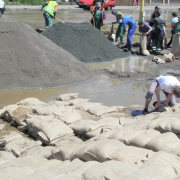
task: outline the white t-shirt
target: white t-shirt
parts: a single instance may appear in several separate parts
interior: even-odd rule
[[[158,81],[160,88],[164,91],[168,93],[171,93],[171,90],[172,86],[177,86],[175,85],[180,86],[180,82],[176,77],[172,76],[160,76],[155,79]]]

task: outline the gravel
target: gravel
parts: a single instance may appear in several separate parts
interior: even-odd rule
[[[60,22],[55,24],[50,28],[42,32],[42,35],[46,36],[48,38],[53,42],[64,49],[69,52],[77,58],[82,61],[87,63],[98,62],[107,61],[111,61],[115,59],[120,58],[126,57],[130,55],[130,53],[123,52],[123,51],[114,45],[106,37],[102,32],[95,28],[89,23],[62,23]]]
[[[19,23],[14,21],[2,21],[0,27],[0,37],[1,41],[0,56],[0,63],[1,61],[0,72],[1,77],[0,80],[0,90],[7,89],[41,87],[57,87],[74,83],[81,82],[87,80],[92,77],[92,73],[86,68],[84,64],[68,52],[54,44],[54,43],[45,37],[38,33],[32,28],[28,25],[23,23]]]

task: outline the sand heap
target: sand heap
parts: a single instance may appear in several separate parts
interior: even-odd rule
[[[72,54],[79,59],[84,62],[89,63],[93,62],[110,61],[114,59],[126,57],[127,56],[131,54],[129,53],[123,52],[122,50],[112,44],[105,36],[102,32],[92,26],[91,24],[87,23],[62,23],[58,22],[60,23],[55,24],[50,28],[41,34],[45,36],[51,40],[56,44]]]
[[[8,21],[2,21],[0,28],[0,36],[1,42],[0,55],[1,53],[0,59],[1,63],[0,70],[1,74],[0,83],[0,89],[9,89],[23,87],[45,87],[60,86],[83,81],[89,79],[92,75],[90,71],[76,58],[68,52],[54,44],[52,41],[34,31],[31,27],[26,24]]]

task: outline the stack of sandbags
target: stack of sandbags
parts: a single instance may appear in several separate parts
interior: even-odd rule
[[[86,179],[92,180],[96,180],[105,179],[109,180],[116,179],[124,179],[125,176],[129,174],[133,173],[138,170],[138,169],[132,166],[128,165],[125,164],[117,161],[109,161],[101,163],[95,165],[88,169],[82,174],[81,179],[84,180],[88,180]]]
[[[42,143],[40,141],[36,141],[28,139],[19,134],[15,132],[8,132],[2,136],[1,135],[1,139],[5,141],[6,143],[5,148],[4,146],[4,150],[8,152],[13,152],[11,153],[15,154],[13,155],[18,157],[21,153],[27,150],[33,148],[31,147],[41,146]]]
[[[71,135],[73,135],[73,130],[70,128],[63,122],[52,116],[40,116],[32,115],[26,118],[28,132],[30,135],[41,141],[42,141],[43,144],[50,144],[50,142],[56,139],[58,139],[64,136]]]
[[[17,126],[19,129],[20,130],[24,128],[25,128],[26,124],[24,121],[27,115],[27,114],[31,114],[32,112],[30,108],[26,106],[13,104],[14,105],[10,105],[5,107],[1,110],[1,117],[3,120],[11,123],[11,125]]]
[[[121,127],[120,122],[119,124],[119,119],[114,117],[107,117],[96,121],[92,120],[83,120],[76,123],[74,123],[70,125],[69,126],[73,129],[76,134],[85,134],[85,136],[89,137],[93,137],[101,133],[114,129],[116,127]]]
[[[172,132],[169,132],[161,134],[147,142],[145,146],[148,149],[150,149],[154,151],[162,151],[170,153],[173,153],[174,149],[178,146],[180,145],[180,141],[178,137],[173,133]]]
[[[72,160],[76,158],[78,158],[84,161],[90,161],[95,160],[100,162],[104,162],[110,160],[114,160],[123,162],[127,164],[139,167],[152,156],[153,152],[149,150],[141,148],[129,146],[124,145],[123,143],[117,140],[113,139],[110,140],[106,139],[100,139],[102,140],[93,141],[89,141],[83,144],[77,148],[70,154],[69,159]]]

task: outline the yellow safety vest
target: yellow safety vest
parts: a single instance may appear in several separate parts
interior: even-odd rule
[[[46,7],[45,5],[44,11],[48,12],[53,18],[54,16],[54,9],[58,4],[57,5],[56,1],[49,1],[48,5]]]

